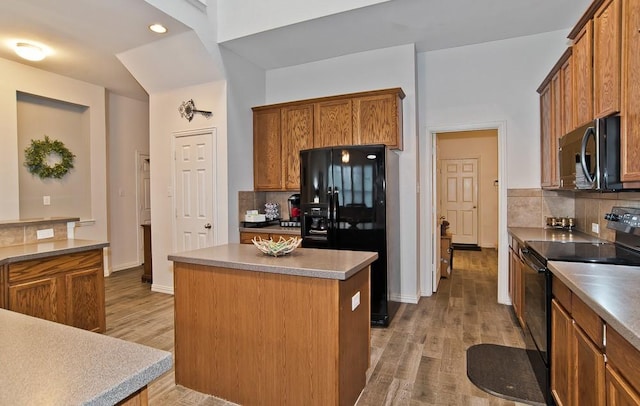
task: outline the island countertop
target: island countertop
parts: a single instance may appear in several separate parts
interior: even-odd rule
[[[261,272],[329,279],[346,280],[362,269],[374,262],[378,257],[378,253],[363,251],[335,250],[306,248],[298,248],[291,253],[280,257],[274,257],[261,253],[254,245],[244,244],[229,244],[168,255],[168,259],[175,262]]]
[[[0,265],[27,260],[43,258],[55,255],[70,254],[72,253],[107,247],[109,244],[106,242],[78,239],[66,239],[64,240],[55,240],[9,246],[4,247],[0,247]]]
[[[0,405],[113,405],[139,390],[171,368],[172,362],[171,353],[91,332],[5,310],[0,309],[0,384]]]

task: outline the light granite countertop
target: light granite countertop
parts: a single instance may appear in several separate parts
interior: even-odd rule
[[[603,240],[579,231],[570,231],[562,229],[544,228],[512,227],[508,227],[508,231],[511,235],[522,243],[529,241],[551,241],[574,242],[598,242]]]
[[[376,260],[378,256],[377,252],[299,248],[291,253],[281,257],[274,257],[261,253],[253,244],[229,244],[168,255],[168,259],[177,262],[250,271],[273,273],[308,277],[329,279],[346,280]]]
[[[54,240],[35,243],[16,245],[14,246],[0,247],[0,265],[22,261],[50,257],[48,256],[67,254],[101,248],[107,247],[109,244],[106,242],[78,239],[68,239],[64,240]]]
[[[640,284],[640,267],[628,266],[550,261],[547,265],[551,271],[555,275],[583,301],[589,306],[611,327],[630,342],[635,347],[640,351],[640,315],[638,293],[638,288]]]
[[[0,311],[0,405],[113,405],[140,389],[170,369],[172,365],[171,353],[91,332],[1,309]]]

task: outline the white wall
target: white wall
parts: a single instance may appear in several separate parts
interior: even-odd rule
[[[417,160],[415,57],[415,47],[411,44],[349,55],[301,65],[267,71],[266,78],[266,104],[355,92],[395,87],[401,87],[406,95],[403,104],[403,115],[404,151],[399,152],[400,170],[401,222],[400,226],[401,240],[397,242],[401,247],[401,272],[398,292],[393,292],[394,300],[416,303],[420,296],[416,246],[417,234],[417,218],[416,176]]]
[[[233,53],[221,48],[227,79],[227,123],[228,127],[229,201],[228,207],[230,220],[228,234],[229,242],[239,242],[238,203],[238,191],[253,190],[253,117],[251,107],[263,105],[265,98],[265,71],[259,68]]]
[[[169,254],[175,252],[172,224],[172,220],[175,216],[173,209],[173,167],[172,134],[181,131],[193,130],[212,127],[216,128],[216,146],[218,153],[215,157],[217,194],[214,199],[217,210],[212,224],[219,229],[217,244],[227,243],[228,220],[227,127],[227,95],[226,82],[218,81],[195,86],[176,89],[165,92],[151,93],[149,97],[150,125],[151,193],[151,220],[153,232],[152,246],[153,266],[153,281],[152,290],[167,293],[173,293],[173,263],[166,258]],[[191,122],[180,116],[178,109],[181,103],[192,98],[199,109],[213,111],[213,116],[209,119],[197,113]]]
[[[4,151],[0,171],[0,219],[19,219],[18,190],[18,158],[17,135],[17,105],[16,92],[19,91],[89,107],[89,121],[91,173],[91,219],[84,218],[80,220],[91,220],[75,230],[75,238],[106,241],[108,237],[107,232],[107,192],[105,89],[94,85],[47,72],[0,58],[0,150]]]
[[[222,42],[268,30],[285,26],[378,3],[385,2],[390,0],[325,0],[321,1],[277,0],[264,1],[246,0],[217,0],[218,24],[218,41]]]
[[[149,154],[149,103],[140,101],[108,92],[108,153],[109,185],[108,189],[109,203],[109,239],[111,243],[111,258],[112,272],[140,265],[143,260],[139,255],[140,249],[138,235],[141,228],[137,218],[137,177],[136,157],[137,153]]]
[[[421,174],[431,174],[432,135],[427,133],[428,128],[465,126],[501,122],[506,123],[506,187],[511,188],[539,188],[540,183],[539,100],[536,89],[566,48],[566,30],[418,54],[417,58],[420,107],[419,113],[420,131]],[[507,287],[506,224],[499,224],[499,254],[498,301],[508,303]],[[429,176],[423,176],[421,188],[425,194],[430,191]],[[425,198],[421,213],[432,213],[430,200]],[[424,279],[430,270],[424,261],[421,271]],[[423,244],[421,249],[426,259],[430,247]],[[426,243],[430,238],[425,234]]]

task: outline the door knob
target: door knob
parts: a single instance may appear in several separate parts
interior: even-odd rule
[[[204,228],[209,229],[213,228],[211,227],[213,226],[209,223],[208,223],[204,225]]]

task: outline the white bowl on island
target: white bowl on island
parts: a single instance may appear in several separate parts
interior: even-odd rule
[[[302,240],[300,237],[292,237],[288,239],[281,237],[276,241],[269,239],[263,239],[260,237],[254,237],[251,241],[260,251],[268,255],[276,257],[285,255],[290,253],[296,249],[300,244]]]

